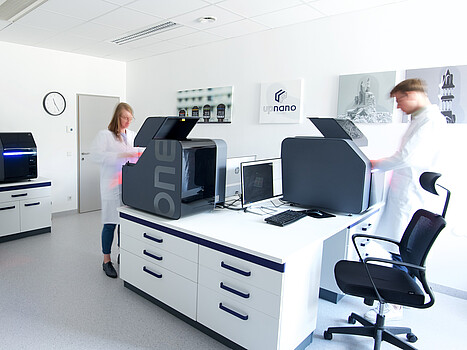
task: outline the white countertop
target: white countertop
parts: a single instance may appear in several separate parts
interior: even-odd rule
[[[161,217],[128,207],[119,208],[120,212],[151,222],[204,239],[253,254],[272,261],[282,264],[286,262],[288,256],[312,244],[316,244],[317,240],[323,241],[338,232],[371,215],[380,209],[382,205],[376,205],[361,214],[339,215],[335,217],[318,219],[309,216],[283,227],[267,224],[264,219],[273,214],[261,215],[225,209],[216,209],[212,211],[193,215],[174,220]],[[283,206],[284,210],[291,207]]]

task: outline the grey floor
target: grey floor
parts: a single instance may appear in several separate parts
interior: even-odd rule
[[[54,216],[51,233],[0,243],[0,349],[167,349],[228,349],[225,346],[158,307],[124,287],[121,279],[111,279],[105,276],[101,267],[102,257],[100,251],[100,212],[83,214],[65,214]],[[467,328],[467,300],[436,293],[437,301],[432,308],[425,310],[406,309],[402,325],[409,325],[420,339],[415,345],[420,349],[466,349],[463,333]],[[362,314],[367,308],[360,299],[346,296],[337,305],[320,300],[319,307],[318,323],[313,342],[307,349],[373,349],[372,340],[359,337],[335,335],[332,341],[323,340],[322,333],[327,327],[333,325],[345,325],[348,316],[352,310]],[[385,344],[382,349],[393,349]]]

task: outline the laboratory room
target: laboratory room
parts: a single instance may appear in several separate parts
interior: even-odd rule
[[[463,198],[467,197],[462,152],[467,146],[467,49],[463,42],[463,5],[461,1],[383,0],[171,0],[0,0],[0,310],[1,349],[159,349],[342,350],[365,349],[464,349],[463,333],[467,326],[467,278],[462,268],[467,265]]]

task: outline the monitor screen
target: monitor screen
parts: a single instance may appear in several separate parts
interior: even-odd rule
[[[281,170],[281,164],[280,159],[271,159],[267,160],[263,160],[241,163],[242,198],[242,205],[246,206],[265,200],[269,199],[282,194],[281,178],[280,174]]]
[[[225,197],[231,197],[235,195],[240,195],[242,191],[241,188],[241,164],[245,162],[249,162],[257,160],[255,154],[250,156],[245,156],[239,157],[227,158],[226,163],[226,188]]]

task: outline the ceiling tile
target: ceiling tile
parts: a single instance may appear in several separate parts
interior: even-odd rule
[[[126,31],[132,31],[153,24],[160,22],[161,18],[145,14],[140,12],[125,8],[120,8],[116,10],[106,14],[91,21],[92,22],[113,27],[122,29]]]
[[[66,31],[70,34],[80,36],[86,38],[98,40],[107,40],[112,39],[122,34],[122,30],[117,28],[107,26],[91,22],[87,22],[83,24]]]
[[[42,5],[41,5],[40,9],[50,11],[56,13],[65,15],[85,20],[89,20],[102,15],[116,9],[120,6],[99,0],[82,0],[78,1],[70,0],[49,0]]]
[[[393,3],[404,1],[405,0],[354,0],[350,1],[332,0],[319,0],[308,3],[309,5],[326,15],[333,15],[356,11],[388,4]]]
[[[46,40],[39,43],[38,46],[51,49],[63,51],[74,51],[82,47],[84,47],[97,42],[95,40],[91,40],[86,38],[68,35],[58,35]]]
[[[218,4],[218,6],[236,13],[243,16],[247,17],[251,17],[261,15],[283,9],[295,6],[301,5],[303,1],[297,0],[253,0],[227,0]]]
[[[197,32],[197,30],[193,28],[183,26],[179,26],[174,28],[157,34],[157,38],[163,40],[167,40],[182,36],[196,32]]]
[[[34,45],[56,34],[56,31],[53,31],[37,28],[19,24],[17,22],[4,29],[0,31],[0,40],[3,41],[18,43],[25,45]]]
[[[198,32],[184,36],[173,39],[170,42],[180,45],[187,46],[191,46],[202,45],[211,42],[222,40],[223,38],[216,35],[204,32],[198,31]]]
[[[210,5],[201,9],[187,13],[187,14],[175,17],[170,20],[188,26],[198,29],[203,30],[209,29],[218,26],[227,24],[244,18],[231,12],[220,8],[214,5]],[[198,19],[205,16],[211,16],[217,19],[214,23],[201,23]]]
[[[93,44],[86,46],[83,47],[78,50],[75,50],[76,53],[79,53],[87,55],[92,55],[100,57],[104,57],[111,54],[115,53],[119,53],[123,50],[116,45],[112,43],[105,42],[101,42],[99,43]]]
[[[271,28],[284,26],[311,20],[313,20],[324,16],[321,13],[310,7],[306,5],[302,5],[286,9],[281,11],[277,11],[272,13],[252,18],[253,20],[258,22]]]
[[[182,46],[169,41],[162,41],[162,42],[152,45],[145,47],[145,50],[151,51],[152,53],[157,54],[165,53],[175,51],[181,49],[182,49],[186,46]]]
[[[135,1],[136,0],[105,0],[103,1],[118,5],[123,6],[131,3]]]
[[[78,25],[84,23],[84,21],[79,19],[66,16],[39,9],[36,9],[20,19],[16,23],[35,27],[45,29],[57,31],[63,31]]]
[[[169,18],[181,15],[191,11],[196,10],[209,5],[205,2],[200,0],[169,0],[171,1],[163,0],[139,0],[135,2],[130,4],[126,7],[152,15],[164,18]]]
[[[226,38],[230,38],[249,34],[269,29],[269,28],[265,26],[250,20],[245,19],[240,21],[235,22],[225,25],[213,28],[206,31],[212,34],[215,34]]]

